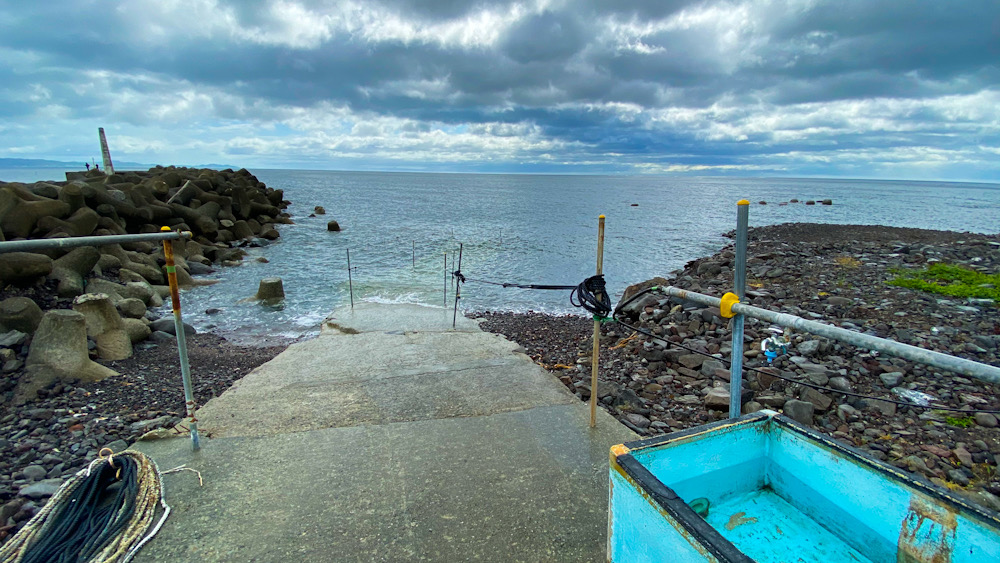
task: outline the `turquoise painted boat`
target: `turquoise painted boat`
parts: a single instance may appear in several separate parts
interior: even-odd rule
[[[763,411],[749,415],[655,438],[618,445],[611,449],[608,560],[622,563],[655,562],[824,562],[971,563],[1000,562],[1000,517],[922,479],[871,458],[776,413]]]

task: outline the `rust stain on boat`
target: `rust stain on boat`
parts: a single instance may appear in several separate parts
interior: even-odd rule
[[[725,526],[726,529],[730,531],[741,525],[751,523],[755,523],[759,520],[755,517],[745,517],[745,512],[741,511],[733,514],[730,518],[728,522]]]
[[[956,514],[947,507],[928,499],[915,497],[911,498],[909,510],[901,525],[897,546],[897,563],[951,563],[956,534],[957,523]]]

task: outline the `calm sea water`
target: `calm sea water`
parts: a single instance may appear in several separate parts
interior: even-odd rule
[[[463,246],[461,270],[467,277],[502,282],[574,285],[595,272],[598,215],[606,215],[604,270],[610,291],[618,297],[626,286],[680,268],[687,261],[713,253],[730,241],[721,234],[735,228],[737,200],[750,199],[750,226],[795,222],[870,224],[990,233],[1000,231],[1000,184],[799,179],[690,178],[652,177],[379,173],[284,170],[252,170],[268,186],[284,189],[296,225],[280,226],[280,242],[254,250],[242,267],[221,269],[214,277],[222,281],[214,286],[198,288],[181,294],[186,319],[197,327],[252,338],[270,335],[294,337],[316,332],[322,319],[335,307],[350,302],[346,253],[350,250],[355,301],[407,302],[443,305],[446,253],[450,272],[461,242]],[[573,312],[568,291],[540,291],[498,287],[470,281],[462,287],[462,309]],[[282,277],[287,298],[282,307],[272,308],[237,301],[253,295],[261,278]],[[792,199],[833,199],[833,205],[777,204]],[[335,218],[344,230],[339,233],[326,232],[326,223]],[[40,180],[46,176],[17,178],[3,170],[3,180]],[[316,205],[324,206],[328,214],[308,217]],[[222,309],[217,315],[206,315],[208,308]],[[450,307],[454,290],[448,288]],[[253,261],[261,255],[268,263]]]

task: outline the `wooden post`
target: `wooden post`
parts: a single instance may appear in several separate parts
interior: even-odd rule
[[[455,275],[455,296],[453,318],[453,329],[456,328],[457,316],[457,309],[460,298],[460,279]],[[458,267],[456,272],[460,272],[462,259],[463,243],[460,243],[458,258]]]
[[[353,309],[354,306],[353,295],[352,270],[350,260],[349,249],[347,249],[347,265],[349,280],[349,287],[351,307]]]
[[[598,396],[598,374],[599,354],[600,332],[600,320],[595,316],[594,321],[593,344],[592,367],[590,407],[590,428],[596,427],[596,412]],[[603,268],[603,251],[604,241],[605,219],[605,215],[599,215],[599,222],[597,254],[596,274],[601,276]]]

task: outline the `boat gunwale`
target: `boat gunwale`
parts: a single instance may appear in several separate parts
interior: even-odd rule
[[[773,411],[758,411],[733,420],[724,420],[655,437],[625,443],[621,453],[611,450],[615,463],[654,501],[717,556],[722,556],[722,560],[728,562],[753,561],[695,512],[673,489],[663,483],[638,460],[632,454],[639,451],[690,439],[729,427],[745,426],[760,423],[769,424],[774,423],[817,445],[827,448],[851,461],[867,466],[895,483],[904,485],[933,499],[938,499],[956,512],[969,517],[990,528],[1000,531],[1000,516],[968,502],[952,492],[925,479],[880,461],[855,448],[845,445],[785,416]],[[731,549],[740,555],[733,556]]]

